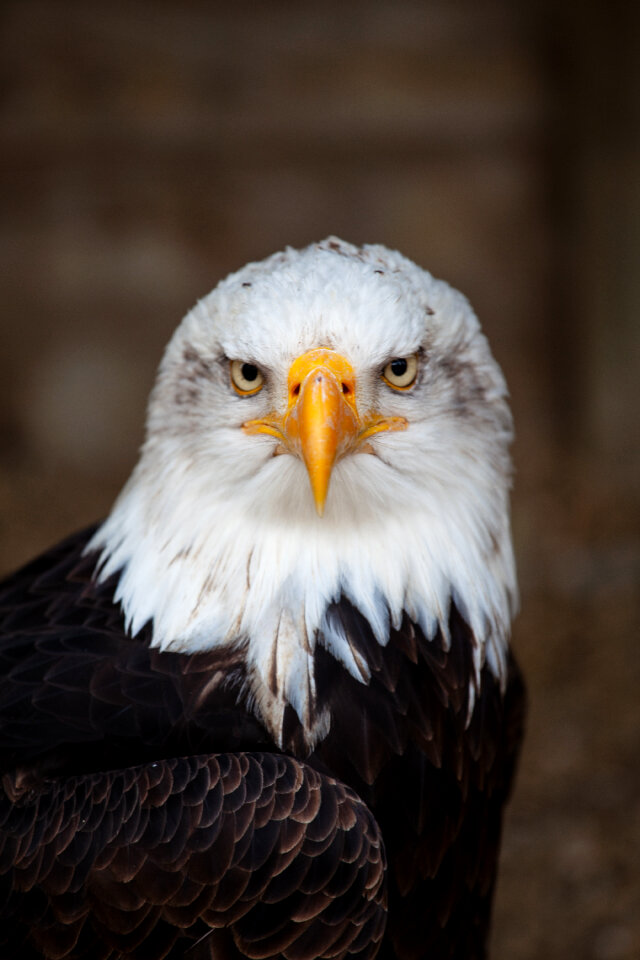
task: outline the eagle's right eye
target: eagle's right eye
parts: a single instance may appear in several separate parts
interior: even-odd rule
[[[258,367],[254,364],[246,361],[238,360],[232,360],[230,364],[230,375],[232,384],[237,393],[242,396],[248,396],[256,393],[262,388],[264,381],[264,376]]]

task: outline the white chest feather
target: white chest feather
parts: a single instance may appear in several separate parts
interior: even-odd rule
[[[122,570],[116,598],[122,603],[130,631],[135,634],[149,619],[153,622],[153,645],[163,650],[194,652],[226,645],[241,645],[246,651],[252,696],[257,713],[279,743],[285,706],[292,704],[311,746],[327,732],[328,719],[317,699],[314,683],[314,651],[318,642],[361,683],[369,682],[368,666],[355,653],[340,628],[326,618],[327,608],[343,595],[363,614],[381,646],[387,643],[390,624],[398,627],[405,611],[431,638],[439,628],[447,636],[449,604],[452,597],[473,631],[476,684],[485,659],[495,676],[503,677],[509,623],[515,590],[513,562],[501,496],[491,502],[486,491],[477,491],[484,501],[482,516],[491,515],[491,527],[478,522],[477,505],[465,494],[455,511],[450,508],[456,497],[450,485],[421,498],[408,512],[402,482],[375,457],[362,455],[337,465],[328,510],[321,520],[312,509],[301,463],[290,457],[271,458],[260,473],[260,495],[239,497],[233,502],[222,502],[184,481],[180,491],[181,510],[174,507],[172,490],[157,476],[153,491],[143,468],[135,475],[90,547],[104,550],[101,577]],[[367,491],[381,486],[395,508],[380,509]],[[447,510],[439,499],[446,496]]]

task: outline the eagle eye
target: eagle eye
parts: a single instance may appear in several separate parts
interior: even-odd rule
[[[232,360],[230,364],[230,375],[232,384],[237,393],[242,396],[248,396],[256,393],[262,388],[264,380],[263,374],[256,365],[246,361],[238,360]]]
[[[402,390],[407,389],[412,386],[416,379],[418,368],[418,359],[416,354],[410,356],[395,358],[388,363],[384,368],[382,374],[384,380],[395,389]]]

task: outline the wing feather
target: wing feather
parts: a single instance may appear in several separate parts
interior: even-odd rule
[[[271,756],[255,753],[164,760],[128,769],[51,781],[25,791],[16,803],[20,788],[16,780],[0,794],[0,861],[3,887],[12,891],[0,932],[5,957],[17,956],[24,945],[35,944],[46,958],[73,956],[81,934],[108,942],[113,952],[155,942],[157,930],[176,925],[184,949],[199,936],[202,923],[228,928],[241,951],[250,956],[304,956],[312,939],[319,949],[313,956],[334,955],[332,948],[345,926],[360,928],[367,923],[372,935],[359,954],[372,957],[385,923],[384,859],[380,834],[369,810],[347,787],[290,757],[278,757],[279,777],[268,776],[274,765]],[[259,827],[237,801],[244,778],[250,784],[262,784],[265,794],[294,793],[298,827],[293,847],[287,819],[270,817]],[[215,793],[219,828],[212,838],[210,815],[192,817],[193,811],[206,806],[209,793]],[[345,844],[350,852],[349,874],[331,888],[330,881],[338,873]],[[34,926],[32,903],[45,901],[46,909]],[[261,793],[250,804],[276,809]],[[44,818],[45,828],[34,829]]]

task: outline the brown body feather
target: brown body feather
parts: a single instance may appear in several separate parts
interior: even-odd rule
[[[308,955],[310,941],[317,956],[372,957],[385,927],[384,850],[374,817],[350,789],[290,757],[255,752],[163,760],[127,769],[54,780],[38,789],[17,788],[9,774],[4,785],[14,802],[0,802],[0,860],[12,883],[3,920],[3,957],[74,957],[99,960],[120,956],[166,958],[182,957],[191,944],[190,957],[213,957],[221,948],[255,958],[282,956],[291,960]]]
[[[310,756],[304,756],[302,732],[293,710],[286,716],[286,754],[279,752],[249,708],[242,650],[187,655],[151,650],[149,626],[130,639],[113,598],[114,580],[97,586],[92,577],[96,558],[82,555],[89,533],[65,542],[7,580],[0,590],[0,829],[0,954],[7,958],[134,958],[284,957],[294,960],[323,957],[446,958],[484,957],[502,816],[522,729],[523,689],[513,660],[505,692],[486,667],[469,714],[473,637],[454,605],[450,610],[450,647],[439,634],[429,641],[407,617],[382,649],[362,616],[344,599],[331,609],[372,675],[368,686],[357,682],[319,644],[315,661],[317,696],[331,708],[331,731]]]

